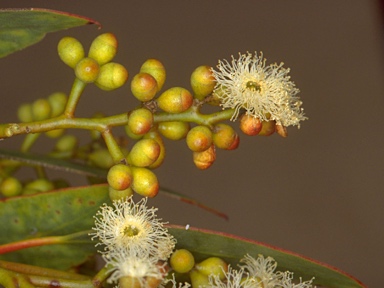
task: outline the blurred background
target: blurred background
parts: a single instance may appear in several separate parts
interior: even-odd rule
[[[159,207],[159,216],[171,223],[211,229],[238,235],[293,251],[337,267],[356,277],[370,287],[381,287],[383,283],[382,271],[384,254],[384,130],[381,125],[384,121],[384,101],[383,22],[380,1],[304,1],[202,1],[109,1],[93,0],[71,1],[13,1],[1,0],[0,7],[34,7],[56,9],[90,17],[102,23],[103,27],[87,26],[47,35],[39,44],[0,60],[0,119],[1,123],[17,121],[16,112],[21,102],[31,102],[59,90],[69,93],[74,76],[72,70],[60,61],[56,51],[57,42],[64,36],[75,36],[88,48],[94,37],[105,32],[114,32],[119,40],[119,51],[115,61],[124,64],[132,78],[147,58],[159,58],[167,69],[167,80],[164,89],[179,85],[190,89],[189,80],[191,72],[200,64],[216,66],[218,59],[228,59],[239,52],[263,51],[268,63],[281,62],[291,69],[291,78],[301,91],[304,110],[309,119],[301,124],[301,130],[290,126],[288,139],[273,135],[269,137],[252,137],[241,135],[240,146],[236,151],[219,151],[214,165],[206,171],[199,171],[192,162],[192,155],[184,141],[174,142],[167,141],[168,155],[163,166],[156,170],[161,185],[193,197],[229,215],[229,222],[201,210],[160,195],[148,203]],[[76,115],[80,117],[89,117],[99,110],[108,115],[123,113],[135,107],[139,103],[129,93],[129,84],[113,92],[104,92],[91,85],[87,88],[80,102]],[[22,140],[22,136],[0,142],[0,148],[16,148]],[[72,131],[81,138],[88,139],[87,131]],[[45,152],[37,142],[34,152]],[[52,141],[42,140],[41,145],[51,145]]]

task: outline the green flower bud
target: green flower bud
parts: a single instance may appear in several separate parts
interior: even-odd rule
[[[214,162],[216,159],[216,153],[215,146],[212,144],[210,148],[202,152],[193,152],[193,161],[196,167],[202,170],[208,169]]]
[[[161,62],[159,60],[155,59],[147,59],[143,64],[140,69],[140,72],[149,74],[155,78],[157,83],[157,91],[161,90],[165,82],[166,78],[166,72],[165,68]]]
[[[32,104],[32,115],[34,120],[37,121],[41,121],[50,118],[52,109],[50,104],[47,99],[41,99],[43,98],[35,100]]]
[[[20,195],[22,193],[23,187],[21,183],[17,178],[13,177],[6,177],[0,184],[0,191],[4,197],[11,197]]]
[[[179,140],[185,138],[187,134],[189,131],[190,127],[189,123],[184,122],[180,121],[174,121],[170,122],[160,122],[158,126],[159,132],[167,138],[173,140]]]
[[[46,131],[45,134],[47,137],[52,138],[57,138],[61,136],[62,136],[65,131],[65,129],[56,129],[54,130]]]
[[[96,150],[89,154],[88,158],[93,165],[98,167],[101,168],[107,169],[113,166],[114,164],[113,158],[112,157],[107,149],[103,148],[104,149],[100,149]]]
[[[59,152],[73,152],[76,148],[78,144],[78,140],[76,136],[72,135],[64,135],[56,142],[55,146],[55,150]]]
[[[56,92],[48,96],[48,99],[47,99],[50,104],[52,109],[51,113],[51,117],[56,117],[60,115],[64,112],[66,105],[67,101],[67,97],[65,93],[60,92]]]
[[[240,128],[243,133],[250,136],[254,136],[259,134],[262,128],[262,123],[260,119],[252,116],[250,115],[242,115],[242,117],[240,119]]]
[[[136,167],[132,167],[133,177],[132,189],[137,193],[145,197],[149,197],[151,198],[156,196],[158,192],[159,188],[159,185],[158,180],[155,174],[150,170],[146,168]]]
[[[221,123],[216,125],[215,124],[213,131],[213,142],[215,146],[221,149],[230,150],[236,149],[238,146],[239,142],[239,138],[237,134],[234,129],[230,126],[226,124]]]
[[[198,66],[193,72],[190,80],[192,89],[194,93],[195,98],[201,100],[212,93],[216,83],[210,66]]]
[[[128,188],[123,190],[119,190],[113,189],[110,185],[109,188],[109,198],[113,201],[122,200],[120,199],[125,199],[130,196],[133,195],[133,191],[131,187]]]
[[[24,103],[26,104],[22,104],[18,109],[17,113],[18,119],[22,122],[26,123],[28,122],[32,122],[33,120],[32,105],[30,104]]]
[[[147,73],[140,73],[135,75],[131,82],[131,91],[132,93],[139,101],[144,102],[152,100],[156,94],[158,90],[158,88],[156,80],[154,77]]]
[[[181,87],[172,87],[161,94],[157,101],[160,108],[166,112],[171,113],[179,113],[183,112],[189,108],[193,103],[193,98],[189,91]]]
[[[117,52],[117,48],[118,44],[117,40],[114,34],[110,33],[105,33],[96,37],[91,44],[89,51],[88,56],[89,57],[95,60],[101,65],[105,64],[113,59]]]
[[[72,37],[64,37],[59,41],[58,46],[58,53],[61,60],[66,64],[72,68],[75,68],[79,61],[84,58],[85,54],[84,55],[84,50],[82,44],[76,39]]]
[[[95,83],[99,88],[106,91],[110,91],[118,88],[124,85],[128,78],[128,72],[123,65],[117,63],[111,62],[101,66],[100,70],[100,74]]]
[[[88,57],[84,58],[78,62],[75,68],[75,74],[78,79],[85,83],[90,83],[94,82],[98,78],[100,70],[100,67],[96,60]]]
[[[208,276],[203,274],[196,270],[191,270],[189,274],[190,276],[192,287],[193,288],[206,287],[210,287],[209,278]]]
[[[201,273],[207,276],[212,275],[218,275],[221,280],[225,279],[225,274],[228,270],[228,265],[225,261],[220,258],[216,257],[209,257],[203,261],[197,264],[196,263],[195,269]]]
[[[268,136],[272,135],[275,131],[276,122],[273,120],[269,120],[271,121],[262,121],[262,128],[258,135],[263,136]]]
[[[124,190],[130,187],[132,182],[132,176],[133,174],[130,167],[126,165],[122,164],[116,164],[109,169],[107,176],[107,181],[110,186],[114,189],[119,191]]]
[[[177,250],[171,255],[170,260],[170,264],[174,271],[178,273],[186,273],[190,271],[194,266],[195,265],[195,261],[194,257],[191,252],[185,249],[180,249],[178,250]]]
[[[137,142],[132,148],[129,154],[128,161],[131,164],[137,167],[147,167],[155,162],[158,158],[160,154],[160,147],[158,143],[154,140],[152,139],[142,139]]]
[[[165,146],[163,140],[160,135],[156,130],[153,130],[144,135],[144,138],[147,139],[151,139],[155,140],[158,144],[160,148],[160,153],[156,161],[149,165],[148,168],[153,169],[154,169],[160,166],[163,162],[165,158]]]
[[[132,111],[129,115],[127,125],[129,127],[129,131],[136,135],[142,135],[146,133],[152,128],[153,122],[153,115],[151,111],[145,108],[139,108],[137,109]]]
[[[186,137],[186,142],[190,150],[194,151],[195,152],[201,152],[206,150],[212,145],[213,139],[211,130],[207,127],[205,126],[199,125],[194,127],[188,132],[188,133]]]
[[[54,189],[55,188],[53,183],[47,179],[43,178],[40,178],[28,183],[28,184],[25,185],[25,190],[30,191],[35,190],[37,193],[42,192],[46,192]],[[25,194],[24,192],[23,194]]]

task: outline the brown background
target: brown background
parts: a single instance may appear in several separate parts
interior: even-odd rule
[[[201,172],[195,168],[185,142],[168,143],[167,161],[157,172],[161,184],[196,198],[227,213],[230,217],[229,223],[203,211],[161,196],[149,202],[160,207],[159,215],[170,222],[224,231],[268,243],[306,255],[338,267],[352,274],[371,287],[381,287],[384,252],[383,139],[383,49],[380,7],[375,1],[151,1],[7,1],[1,0],[0,7],[42,7],[66,11],[94,18],[104,24],[101,31],[92,26],[78,28],[47,36],[43,42],[0,61],[0,85],[1,89],[0,122],[16,121],[16,110],[21,101],[30,102],[58,90],[69,92],[74,73],[60,61],[56,53],[56,45],[61,37],[67,35],[77,37],[87,46],[96,35],[103,32],[114,32],[120,41],[119,53],[115,60],[125,65],[132,77],[146,58],[156,57],[163,62],[169,72],[166,87],[179,86],[189,87],[189,77],[194,68],[203,64],[215,66],[218,60],[249,51],[263,51],[268,63],[285,61],[285,67],[290,67],[292,79],[300,89],[308,121],[303,122],[301,130],[290,128],[287,140],[275,135],[271,137],[242,137],[239,149],[231,152],[219,151],[216,163],[207,171]],[[80,102],[77,115],[87,117],[100,110],[110,115],[127,111],[137,105],[126,86],[110,94],[89,86]],[[0,142],[0,147],[14,147],[21,141],[21,137]],[[85,138],[86,132],[74,132]]]

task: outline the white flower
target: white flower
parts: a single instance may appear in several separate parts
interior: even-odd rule
[[[214,288],[240,288],[240,287],[244,288],[259,287],[252,284],[255,284],[248,281],[247,282],[247,278],[243,279],[244,275],[244,273],[243,269],[237,270],[229,266],[228,270],[225,274],[225,279],[221,280],[219,276],[220,275],[214,274],[209,276],[209,287]]]
[[[136,205],[133,201],[131,197],[124,200],[120,200],[112,202],[114,207],[104,204],[95,216],[95,228],[91,228],[96,231],[92,233],[92,239],[98,237],[101,243],[95,245],[104,244],[106,247],[104,253],[110,254],[123,249],[130,251],[137,255],[147,255],[153,257],[158,260],[166,260],[170,255],[175,245],[176,241],[173,236],[169,234],[167,229],[162,225],[166,223],[160,222],[155,213],[157,208],[149,208],[146,206],[147,198],[143,198]]]
[[[313,279],[311,280],[305,281],[303,283],[301,277],[300,279],[300,283],[294,284],[296,283],[292,283],[293,275],[293,273],[288,271],[283,274],[283,277],[281,281],[281,286],[278,287],[285,288],[311,288]]]
[[[130,281],[137,281],[140,283],[140,287],[146,287],[146,281],[150,278],[158,279],[160,283],[164,276],[164,264],[160,265],[156,258],[150,257],[144,257],[141,255],[135,254],[131,249],[131,251],[124,249],[118,249],[109,254],[104,254],[103,257],[106,262],[106,267],[110,267],[108,273],[112,273],[108,279],[108,283],[111,283],[119,281],[124,281],[124,279],[128,279]]]
[[[217,66],[218,71],[212,70],[215,78],[217,82],[215,88],[214,93],[220,100],[222,108],[230,108],[235,110],[231,120],[236,120],[241,109],[246,109],[246,114],[258,118],[263,121],[275,120],[277,124],[285,126],[295,125],[300,126],[300,122],[306,119],[301,107],[302,103],[297,95],[299,91],[288,75],[290,70],[283,67],[283,63],[266,66],[266,59],[263,59],[263,54],[258,55],[254,55],[248,52],[247,54],[239,54],[239,59],[235,59],[232,55],[232,64],[226,60],[220,61]]]

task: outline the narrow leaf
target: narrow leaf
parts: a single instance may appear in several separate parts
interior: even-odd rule
[[[29,8],[27,9],[0,9],[0,58],[4,57],[14,52],[18,51],[36,43],[43,39],[46,33],[57,31],[88,24],[94,24],[101,25],[97,21],[77,15],[59,11],[45,9]]]
[[[334,267],[316,261],[292,252],[276,248],[262,243],[239,237],[227,234],[200,229],[170,225],[168,229],[171,234],[177,239],[177,248],[184,248],[192,252],[196,257],[197,261],[200,261],[211,256],[214,256],[222,258],[235,267],[242,258],[247,254],[257,258],[258,254],[264,255],[265,257],[270,256],[276,260],[279,270],[294,272],[295,277],[301,277],[305,280],[309,280],[315,277],[314,284],[321,285],[326,287],[341,288],[360,288],[367,287],[358,280]]]

